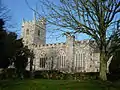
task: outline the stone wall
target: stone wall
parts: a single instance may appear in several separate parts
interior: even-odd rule
[[[63,72],[98,72],[99,70],[99,53],[96,46],[97,46],[94,41],[90,40],[75,41],[75,37],[71,35],[69,34],[71,33],[66,33],[66,37],[67,39],[65,43],[47,44],[45,44],[46,40],[46,23],[44,18],[37,20],[35,19],[31,21],[23,21],[22,26],[22,36],[24,44],[25,46],[26,44],[29,48],[30,49],[34,51],[35,57],[33,61],[33,70],[49,70],[53,69],[55,70],[59,70]],[[29,71],[29,64],[27,68]]]
[[[90,40],[76,41],[75,41],[73,36],[68,36],[67,39],[66,43],[47,44],[41,45],[36,45],[34,44],[32,48],[35,54],[34,63],[34,70],[51,70],[51,69],[55,70],[59,70],[63,72],[98,72],[99,70],[99,54],[100,53],[96,52],[95,47],[91,47],[91,45]]]

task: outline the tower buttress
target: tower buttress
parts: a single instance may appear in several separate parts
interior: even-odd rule
[[[66,35],[67,39],[66,43],[67,47],[67,52],[66,50],[67,54],[67,60],[68,64],[66,65],[68,65],[68,69],[70,69],[67,71],[72,72],[74,72],[74,57],[75,53],[74,48],[75,36],[70,34],[68,31],[65,35]]]

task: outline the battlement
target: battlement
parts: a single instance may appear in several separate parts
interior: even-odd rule
[[[35,22],[32,20],[25,21],[25,19],[22,23],[22,27],[26,26],[27,25],[28,26],[33,24]]]
[[[39,45],[37,44],[33,44],[31,45],[35,48],[46,47],[54,47],[66,45],[66,43],[55,43],[53,44],[43,44]],[[88,40],[82,40],[80,41],[75,41],[74,45],[75,44],[76,45],[80,45],[93,43],[96,41]]]
[[[43,25],[44,24],[45,26],[46,22],[44,18],[41,19],[35,20],[27,20],[29,21],[26,20],[25,22],[24,18],[22,22],[22,27],[26,26],[26,25],[30,26],[28,25],[39,24]]]
[[[25,21],[22,23],[32,23],[34,21],[32,20],[27,20],[29,21]]]
[[[90,43],[90,40],[83,40],[79,41],[75,41],[75,44],[86,44]]]
[[[54,47],[66,45],[66,43],[57,43],[53,44],[45,44],[37,45],[33,44],[34,49],[35,48],[46,47]]]

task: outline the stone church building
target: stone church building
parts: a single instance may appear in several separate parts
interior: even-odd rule
[[[44,18],[40,19],[37,19],[37,21],[35,17],[32,21],[27,21],[23,20],[22,25],[22,36],[24,45],[28,46],[28,48],[32,50],[34,52],[35,56],[34,60],[33,61],[33,69],[36,70],[58,70],[62,72],[98,72],[99,70],[99,64],[100,66],[99,57],[99,53],[96,46],[95,42],[91,40],[88,40],[76,41],[74,36],[73,36],[68,33],[66,33],[66,42],[64,43],[46,44],[46,22]],[[29,64],[27,68],[28,70],[29,68]]]

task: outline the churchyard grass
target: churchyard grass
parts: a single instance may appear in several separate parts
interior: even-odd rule
[[[29,79],[30,80],[24,79],[26,80],[4,80],[0,81],[0,90],[120,90],[120,83],[114,85],[111,83],[98,81],[96,80],[78,81],[74,80],[52,80],[36,79],[31,80]]]

